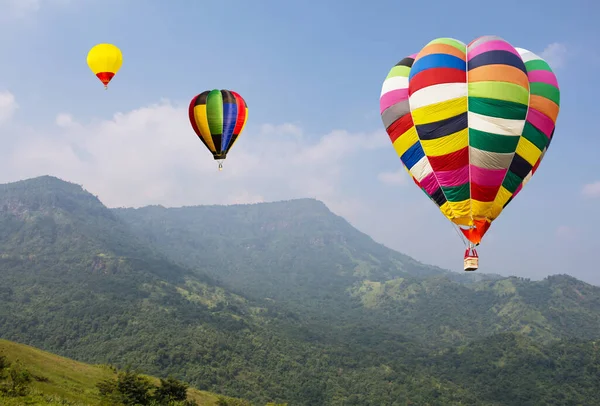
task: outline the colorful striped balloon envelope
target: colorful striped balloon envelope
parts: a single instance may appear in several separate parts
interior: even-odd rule
[[[192,99],[189,106],[189,117],[192,128],[198,137],[219,163],[219,170],[222,170],[222,161],[226,159],[227,155],[242,132],[247,121],[248,111],[246,102],[238,93],[228,90],[219,90],[215,89],[205,91],[199,94]]]
[[[443,214],[462,231],[469,247],[477,246],[492,223],[535,173],[552,139],[559,110],[560,93],[556,77],[548,63],[536,54],[524,49],[516,48],[497,36],[483,36],[467,45],[455,39],[441,38],[433,40],[418,53],[405,58],[392,68],[383,84],[380,100],[381,117],[397,154],[415,182],[438,207]]]

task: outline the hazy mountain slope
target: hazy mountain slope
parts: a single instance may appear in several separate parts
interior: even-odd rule
[[[500,332],[517,331],[543,341],[564,337],[596,338],[600,336],[600,289],[572,278],[535,282],[493,275],[456,273],[425,265],[376,243],[330,211],[320,202],[309,198],[284,202],[226,206],[207,206],[180,208],[147,207],[139,209],[115,209],[115,213],[129,224],[139,237],[149,242],[167,256],[191,268],[204,270],[239,292],[255,297],[267,297],[290,305],[301,316],[341,321],[347,327],[355,323],[372,326],[379,332],[388,331],[407,336],[429,345],[448,345],[464,343]],[[356,330],[345,329],[345,336],[356,336]]]
[[[113,209],[115,213],[129,224],[139,237],[151,243],[172,259],[193,269],[200,269],[225,282],[227,286],[253,297],[283,301],[305,311],[310,309],[320,314],[325,309],[337,315],[344,313],[352,306],[347,290],[354,284],[363,280],[385,281],[396,277],[440,275],[449,272],[438,268],[422,264],[409,257],[386,248],[354,228],[342,218],[331,213],[323,203],[311,198],[283,202],[228,206],[202,206],[168,209],[157,206],[134,209]]]

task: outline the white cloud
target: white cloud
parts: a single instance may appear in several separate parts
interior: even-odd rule
[[[68,128],[66,127],[71,127],[74,123],[72,116],[70,114],[62,113],[56,117],[55,123],[60,127],[63,127]]]
[[[582,189],[582,193],[584,196],[591,197],[600,197],[600,180],[595,182],[584,185]]]
[[[409,176],[403,168],[394,172],[383,172],[378,174],[378,180],[383,183],[393,185],[403,185],[407,183]]]
[[[2,10],[2,17],[24,17],[38,12],[46,6],[63,6],[69,4],[72,0],[0,0],[0,10]]]
[[[11,92],[7,91],[2,91],[4,92],[0,92],[0,124],[1,124],[10,120],[14,114],[18,107],[18,105],[14,96]]]
[[[62,113],[56,117],[56,134],[34,133],[19,137],[7,159],[0,161],[1,182],[49,174],[81,184],[98,196],[109,206],[141,206],[151,204],[161,204],[165,206],[246,203],[303,197],[314,197],[324,201],[332,210],[344,217],[363,208],[360,202],[345,194],[341,187],[343,177],[351,177],[352,170],[361,171],[355,166],[356,159],[363,159],[372,149],[389,148],[389,141],[384,131],[367,134],[354,134],[338,129],[315,140],[308,139],[299,126],[292,124],[266,124],[253,132],[247,128],[224,162],[224,171],[217,171],[217,163],[193,132],[189,123],[186,106],[178,106],[165,101],[158,104],[115,115],[109,120],[86,123],[78,122],[68,114]]]
[[[547,46],[542,52],[540,56],[548,62],[552,69],[559,69],[565,66],[568,54],[567,47],[561,43],[556,42]]]
[[[7,124],[11,131],[0,131],[0,184],[47,174],[80,184],[110,207],[136,207],[154,204],[169,206],[208,204],[237,204],[311,197],[321,200],[335,213],[343,217],[375,239],[425,262],[460,270],[463,250],[460,240],[450,223],[417,187],[384,187],[372,178],[398,185],[401,181],[412,184],[391,148],[389,138],[383,129],[372,133],[352,133],[336,129],[318,138],[307,136],[299,126],[291,123],[258,125],[252,122],[245,130],[225,161],[223,171],[218,172],[218,165],[191,129],[187,115],[187,104],[178,105],[165,101],[157,104],[122,113],[105,120],[82,121],[64,112],[58,115],[53,128],[44,127],[40,130],[19,126],[17,119]],[[506,252],[516,246],[510,223],[499,222],[487,237],[480,253],[488,257],[486,271],[504,273],[511,265]],[[548,237],[553,243],[564,244],[559,238],[569,238],[569,228],[555,229],[557,235]],[[378,173],[382,159],[399,170],[389,173]],[[549,249],[544,245],[541,252]],[[491,243],[497,236],[498,242]]]
[[[0,7],[4,10],[18,14],[22,14],[27,13],[39,11],[41,4],[42,0],[0,0]]]

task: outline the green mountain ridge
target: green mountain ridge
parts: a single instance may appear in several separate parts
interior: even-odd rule
[[[377,325],[379,331],[384,330],[435,346],[460,344],[501,332],[517,331],[545,342],[581,334],[583,338],[600,337],[600,289],[571,277],[562,284],[555,282],[565,278],[557,276],[538,281],[496,275],[453,272],[426,265],[377,243],[328,210],[323,203],[313,199],[300,199],[284,202],[223,206],[199,206],[178,208],[150,207],[134,209],[114,209],[115,213],[129,225],[139,238],[154,246],[172,260],[189,268],[199,267],[231,289],[258,299],[268,298],[281,303],[314,323],[318,320],[325,325],[342,319],[346,324],[360,319],[360,325]],[[564,298],[569,305],[561,304]]]
[[[467,405],[590,404],[600,396],[600,386],[590,386],[596,378],[600,289],[568,276],[554,276],[538,282],[490,275],[470,275],[433,268],[384,247],[333,214],[321,203],[312,199],[264,204],[167,209],[155,206],[139,209],[107,209],[97,198],[76,185],[46,176],[0,186],[0,338],[12,340],[86,362],[133,366],[148,374],[164,377],[170,374],[200,389],[246,399],[258,405],[273,401],[299,405],[352,405],[463,404]],[[499,363],[496,353],[509,351],[508,359],[530,359],[542,351],[550,361],[533,370],[518,361]],[[511,352],[510,336],[524,344]],[[508,374],[497,386],[492,377],[499,374]],[[568,383],[558,382],[561,373],[570,373]],[[520,382],[528,382],[538,390],[524,389]]]
[[[296,404],[321,404],[328,395],[320,383],[335,375],[337,370],[351,367],[356,380],[369,379],[370,369],[391,353],[412,354],[417,346],[396,335],[389,337],[390,345],[369,347],[369,358],[355,360],[351,356],[362,348],[358,342],[335,346],[293,318],[289,323],[279,310],[268,307],[268,303],[257,303],[219,287],[203,274],[173,264],[128,232],[128,228],[94,197],[81,189],[51,177],[42,177],[7,185],[0,189],[0,227],[3,231],[0,241],[0,330],[2,338],[13,340],[88,362],[114,364],[121,367],[129,363],[148,373],[160,376],[171,374],[199,388],[250,399],[256,402],[292,400]],[[339,378],[338,393],[343,399],[353,393],[352,381]]]

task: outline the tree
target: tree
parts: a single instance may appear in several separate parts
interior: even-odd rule
[[[164,379],[160,379],[160,386],[156,389],[154,397],[157,401],[165,403],[172,401],[183,401],[187,399],[187,393],[188,385],[173,378],[171,377]]]
[[[145,405],[150,402],[151,396],[150,392],[154,387],[148,379],[137,374],[128,369],[119,373],[117,381],[117,388],[122,397],[122,403],[133,406],[138,404]]]
[[[0,391],[9,396],[24,396],[28,393],[30,384],[32,380],[32,376],[28,370],[24,369],[20,363],[14,363],[7,367],[7,362],[5,358],[1,361],[5,367],[1,368],[8,371],[8,382],[1,385],[0,387]]]
[[[5,371],[10,365],[10,363],[4,355],[0,355],[0,380],[4,379]]]

